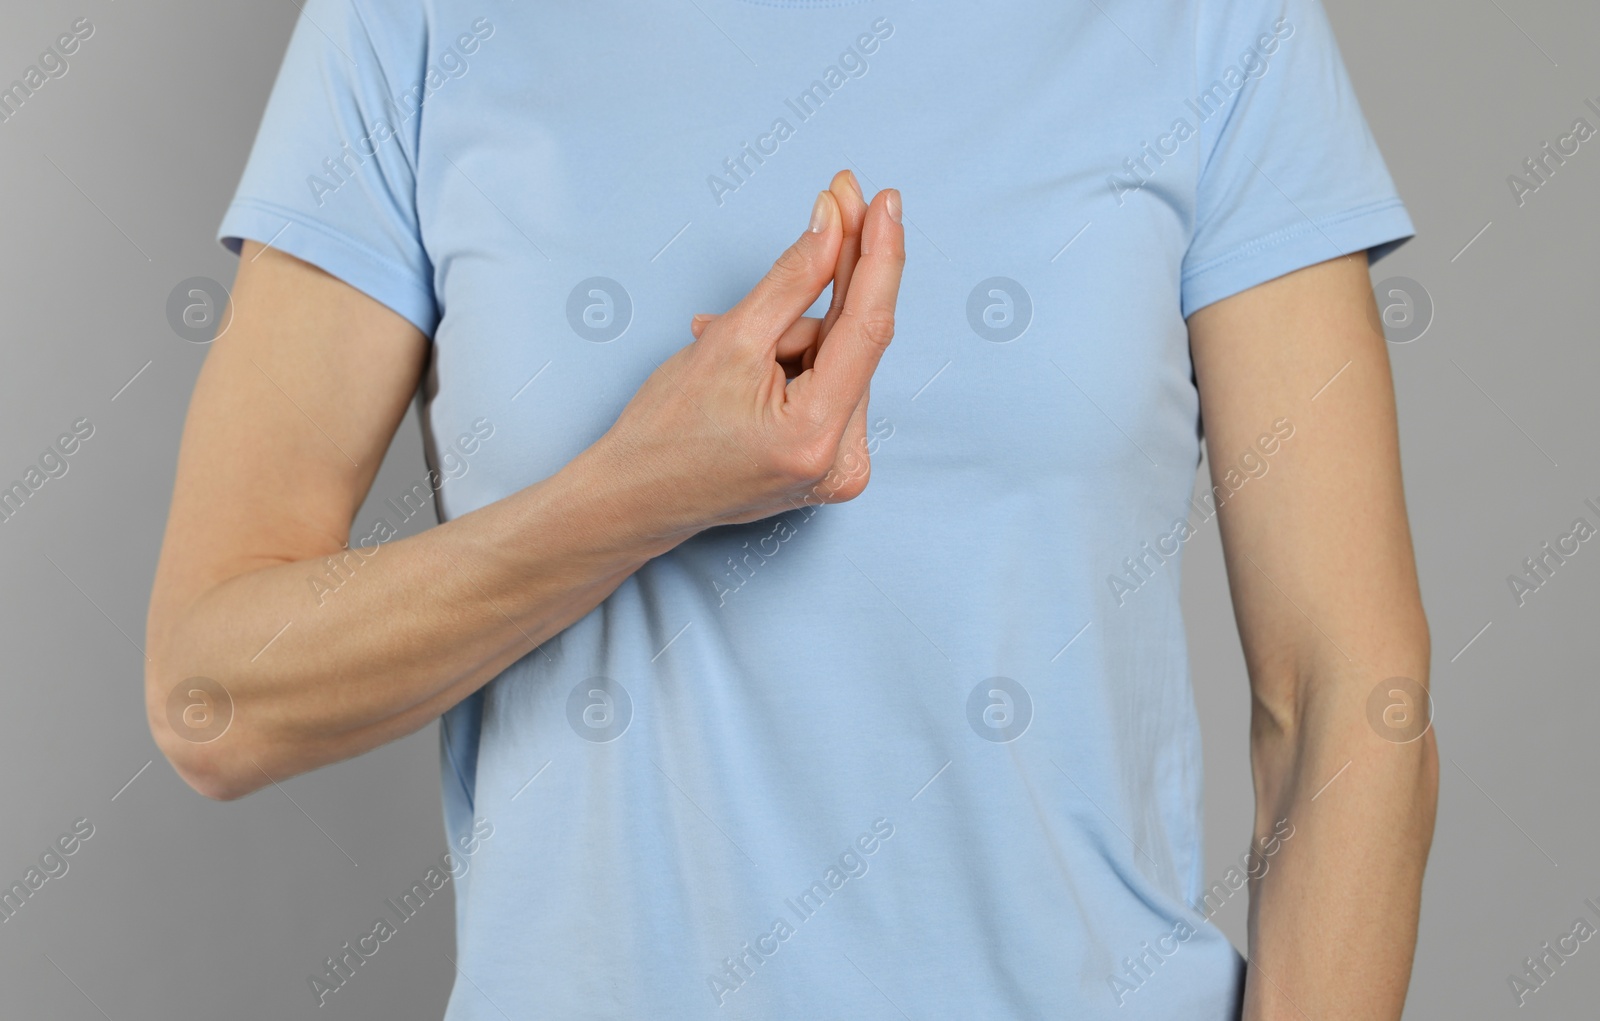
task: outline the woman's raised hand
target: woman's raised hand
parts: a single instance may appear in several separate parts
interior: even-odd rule
[[[895,309],[905,255],[899,192],[884,189],[867,205],[847,170],[817,196],[809,227],[741,301],[721,316],[697,316],[691,328],[697,339],[664,361],[642,386],[594,450],[633,483],[645,521],[636,521],[651,537],[679,541],[709,526],[757,520],[807,502],[839,502],[859,496],[867,484],[866,414],[869,382],[894,333]],[[831,281],[834,288],[830,308],[822,320],[803,316]]]

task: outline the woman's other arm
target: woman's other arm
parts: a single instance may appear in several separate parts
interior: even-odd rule
[[[1381,696],[1388,713],[1369,714],[1369,697],[1392,677],[1428,683],[1430,648],[1402,491],[1394,399],[1386,345],[1371,289],[1364,252],[1305,268],[1200,309],[1189,320],[1213,485],[1237,489],[1219,512],[1229,581],[1252,690],[1251,753],[1257,801],[1251,893],[1245,1021],[1399,1019],[1413,959],[1424,866],[1433,836],[1438,762],[1432,729],[1421,730],[1426,699],[1387,694],[1406,685],[1390,682]],[[1275,454],[1273,437],[1293,430]]]

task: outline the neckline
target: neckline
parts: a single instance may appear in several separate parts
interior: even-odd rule
[[[786,8],[818,8],[839,7],[856,5],[866,2],[866,0],[744,0],[744,2],[758,6]]]

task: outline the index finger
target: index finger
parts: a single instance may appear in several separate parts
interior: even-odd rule
[[[765,276],[755,284],[745,296],[707,329],[708,337],[712,329],[728,332],[750,350],[760,349],[764,358],[769,358],[779,338],[816,301],[834,274],[843,232],[839,206],[831,191],[818,192],[807,231],[797,241],[782,253]]]

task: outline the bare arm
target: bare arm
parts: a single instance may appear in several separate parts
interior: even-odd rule
[[[175,491],[147,623],[146,705],[156,742],[185,780],[208,797],[234,798],[278,779],[359,754],[423,726],[598,604],[639,566],[708,526],[766,517],[792,505],[844,458],[864,458],[866,384],[890,338],[904,248],[896,193],[881,192],[869,211],[843,175],[818,202],[819,217],[748,296],[653,373],[610,431],[556,474],[488,506],[381,549],[361,564],[359,575],[320,606],[309,579],[323,574],[323,558],[339,552],[422,370],[428,341],[401,317],[333,277],[280,252],[246,246],[234,290],[232,326],[213,346],[196,387],[183,437]],[[198,744],[167,720],[168,694],[194,676],[217,680],[234,700],[234,720],[221,739]],[[848,249],[854,283],[831,331],[801,316],[836,274]],[[852,499],[865,483],[860,480],[829,499]],[[809,347],[806,370],[785,371]]]
[[[1251,880],[1250,957],[1244,1016],[1249,1021],[1313,1017],[1320,1021],[1399,1019],[1404,1004],[1414,951],[1423,871],[1433,832],[1438,764],[1432,730],[1406,726],[1401,710],[1371,721],[1368,696],[1385,680],[1399,676],[1427,685],[1430,649],[1402,493],[1394,402],[1387,352],[1363,254],[1306,268],[1197,311],[1189,323],[1214,487],[1234,488],[1219,513],[1229,579],[1252,689],[1251,750],[1256,796],[1257,879]],[[1257,442],[1281,420],[1278,444]]]

